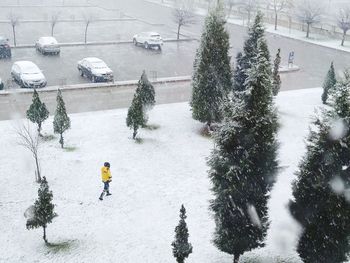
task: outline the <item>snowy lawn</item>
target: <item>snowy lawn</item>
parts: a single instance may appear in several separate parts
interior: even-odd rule
[[[180,205],[184,204],[187,210],[190,239],[194,249],[187,262],[198,263],[226,263],[233,262],[231,256],[220,252],[211,243],[214,226],[208,207],[211,196],[206,161],[213,146],[212,140],[199,135],[202,124],[192,120],[188,103],[155,106],[150,114],[149,123],[160,127],[154,130],[142,130],[139,135],[143,142],[135,143],[131,138],[132,132],[125,126],[126,110],[118,110],[76,114],[71,114],[72,128],[66,135],[66,150],[60,149],[57,136],[54,140],[42,143],[40,154],[42,172],[47,178],[53,194],[58,215],[48,227],[48,240],[54,245],[47,247],[42,239],[42,229],[26,231],[24,212],[36,200],[38,184],[34,182],[34,164],[30,154],[16,143],[15,122],[7,121],[0,122],[1,139],[0,144],[0,262],[119,262],[123,263],[174,262],[170,245],[174,236],[174,229],[177,224]],[[295,177],[294,173],[304,151],[304,139],[308,132],[308,125],[314,112],[315,107],[320,106],[321,89],[304,90],[281,92],[277,100],[281,126],[279,138],[281,144],[280,155],[280,162],[283,169],[273,190],[270,205],[271,228],[267,237],[268,247],[254,252],[264,255],[280,255],[293,254],[293,247],[299,229],[289,216],[285,207],[291,194],[291,182]],[[111,186],[112,196],[106,197],[102,202],[97,199],[103,187],[100,178],[100,168],[105,160],[110,162],[113,179]],[[53,134],[51,117],[42,128],[45,135]]]

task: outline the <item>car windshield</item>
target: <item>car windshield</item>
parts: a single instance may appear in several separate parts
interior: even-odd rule
[[[158,34],[154,34],[156,35],[151,35],[152,38],[157,38],[161,36]]]
[[[100,61],[96,62],[98,61],[91,63],[92,68],[96,69],[100,69],[107,68],[107,65],[102,61]]]

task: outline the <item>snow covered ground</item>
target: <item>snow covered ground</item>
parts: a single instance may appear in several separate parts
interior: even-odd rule
[[[178,222],[179,209],[183,202],[187,210],[190,237],[194,250],[187,262],[198,263],[226,263],[233,262],[231,256],[220,252],[211,243],[214,224],[208,208],[208,202],[211,197],[206,161],[213,146],[212,140],[198,135],[202,125],[192,119],[188,103],[180,103],[156,106],[150,113],[149,123],[160,127],[154,130],[143,130],[139,133],[144,143],[135,143],[131,138],[132,133],[125,125],[127,109],[76,114],[71,114],[72,128],[66,135],[67,150],[60,149],[57,136],[54,140],[43,142],[40,153],[42,173],[46,176],[53,193],[58,215],[48,227],[48,238],[54,245],[47,248],[42,239],[42,229],[26,231],[24,212],[36,200],[38,184],[34,183],[34,167],[30,154],[16,143],[17,139],[14,130],[16,125],[14,121],[1,121],[0,160],[0,262],[12,263],[16,262],[119,262],[123,263],[174,262],[170,245],[174,236],[174,229]],[[270,205],[271,228],[268,235],[266,248],[253,252],[264,256],[293,254],[293,245],[297,238],[298,228],[289,215],[285,207],[291,195],[291,185],[297,165],[304,152],[304,139],[308,132],[308,127],[315,108],[320,106],[321,88],[295,91],[281,92],[277,99],[281,126],[279,138],[281,144],[280,155],[280,164],[284,167],[273,190]],[[112,195],[101,202],[98,197],[102,189],[99,170],[105,160],[110,162],[113,179],[111,186]],[[47,135],[52,134],[52,117],[44,123],[43,131]]]

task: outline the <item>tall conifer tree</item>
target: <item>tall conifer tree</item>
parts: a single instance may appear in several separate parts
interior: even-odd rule
[[[228,92],[232,90],[232,77],[229,52],[229,35],[225,28],[225,17],[221,1],[217,1],[219,2],[215,9],[211,11],[205,20],[205,27],[201,37],[201,41],[199,49],[197,50],[194,65],[194,71],[192,79],[192,96],[190,104],[192,109],[192,114],[193,118],[207,124],[210,129],[211,123],[222,121],[222,114],[220,110],[223,101],[226,97]]]
[[[332,62],[328,71],[326,77],[324,81],[323,86],[322,100],[323,104],[326,104],[328,99],[329,94],[335,86],[337,81],[336,78],[333,61]]]
[[[189,233],[188,232],[188,228],[185,220],[186,220],[187,216],[186,215],[186,210],[184,206],[185,205],[182,205],[180,211],[180,220],[178,226],[176,226],[175,231],[175,240],[172,244],[173,250],[173,255],[178,263],[184,263],[186,258],[191,254],[193,249],[191,243],[188,242]]]
[[[42,123],[48,118],[49,114],[49,112],[45,104],[41,102],[38,92],[34,88],[32,103],[26,113],[28,119],[32,122],[38,125],[38,131],[39,135],[40,135]]]
[[[241,95],[225,105],[225,117],[223,122],[215,136],[215,147],[208,162],[210,167],[209,176],[212,182],[212,190],[215,198],[211,201],[211,208],[213,212],[216,225],[214,237],[214,244],[221,250],[234,256],[234,263],[238,262],[240,257],[244,252],[263,245],[263,241],[268,227],[267,204],[269,193],[274,182],[277,171],[277,146],[276,135],[278,126],[276,113],[273,101],[272,90],[271,67],[270,63],[266,58],[267,43],[258,40],[258,53],[255,64],[247,72],[247,79],[245,83],[245,91]]]
[[[46,231],[47,225],[51,223],[52,221],[57,215],[54,211],[54,204],[52,204],[52,200],[53,196],[51,190],[50,192],[48,184],[45,175],[41,181],[40,187],[38,191],[38,199],[34,202],[33,215],[27,221],[26,226],[28,230],[40,227],[44,228],[43,229],[43,238],[46,244],[48,241],[46,235]]]
[[[315,127],[310,132],[307,144],[307,152],[300,165],[296,180],[293,186],[293,193],[294,199],[290,204],[290,210],[293,216],[304,228],[298,244],[297,250],[304,263],[312,263],[327,262],[338,263],[345,262],[350,251],[349,237],[350,233],[350,198],[349,194],[350,176],[350,77],[348,73],[346,79],[337,85],[333,98],[334,104],[331,109],[325,111],[313,123]]]
[[[64,146],[64,142],[63,133],[70,128],[71,122],[70,124],[70,119],[67,114],[64,101],[62,95],[61,90],[58,90],[57,97],[56,96],[57,105],[53,123],[54,129],[54,133],[58,133],[60,135],[60,139],[59,142],[62,149]]]
[[[126,122],[127,126],[128,127],[133,130],[133,139],[136,139],[137,132],[140,127],[144,127],[146,125],[146,121],[144,113],[144,107],[142,101],[142,100],[139,94],[135,92],[134,97],[132,101],[132,103],[128,110]]]

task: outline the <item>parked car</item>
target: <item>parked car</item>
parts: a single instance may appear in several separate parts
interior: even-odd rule
[[[88,78],[93,82],[99,82],[112,81],[114,80],[113,71],[107,66],[105,62],[98,58],[93,57],[89,57],[83,59],[78,62],[78,70],[81,76],[84,76]]]
[[[144,46],[144,48],[148,49],[154,47],[158,47],[158,49],[161,49],[162,44],[163,46],[163,41],[160,35],[156,32],[142,32],[142,33],[134,35],[133,38],[133,42],[135,45],[139,45],[139,44]]]
[[[13,65],[11,69],[11,75],[14,81],[23,88],[40,88],[46,86],[47,82],[45,77],[42,72],[38,67],[37,65],[30,61],[18,61],[13,64]]]
[[[4,88],[4,84],[1,79],[0,77],[0,90],[3,90]]]
[[[46,54],[53,54],[58,55],[60,52],[60,47],[57,41],[54,37],[40,37],[36,43],[35,46],[37,51],[40,52],[45,55]]]
[[[11,48],[8,42],[8,39],[4,38],[5,37],[0,37],[0,58],[11,58]]]

